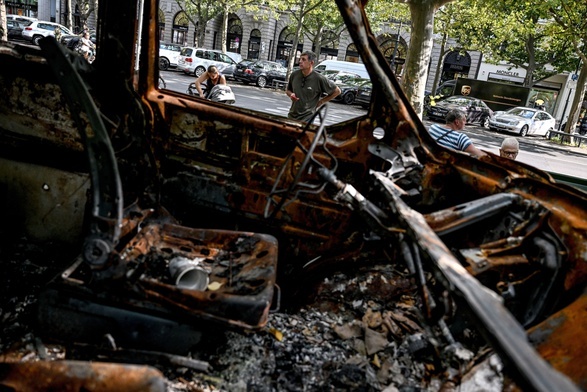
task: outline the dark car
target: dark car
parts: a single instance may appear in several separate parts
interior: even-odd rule
[[[368,108],[370,104],[371,101],[372,83],[370,80],[366,82],[360,86],[359,87],[357,91],[357,95],[354,102],[360,105],[364,108]]]
[[[359,87],[368,82],[370,82],[370,79],[363,78],[350,76],[344,77],[338,77],[337,81],[335,82],[340,89],[342,93],[336,97],[334,101],[342,102],[346,104],[353,104],[358,94]]]
[[[277,62],[262,60],[258,60],[252,63],[247,63],[243,61],[236,65],[236,68],[234,72],[234,77],[236,80],[246,84],[253,83],[260,87],[271,85],[274,80],[285,81],[287,69]]]
[[[257,60],[244,59],[239,62],[235,64],[226,66],[220,70],[220,74],[224,75],[227,79],[235,80],[234,74],[237,68],[238,64],[243,64],[241,65],[246,66],[255,62]]]
[[[21,39],[22,37],[22,33],[24,26],[24,25],[17,21],[13,20],[7,20],[7,36],[9,40],[12,39]]]
[[[68,48],[72,50],[74,50],[80,41],[81,39],[81,35],[71,34],[73,35],[63,35],[60,42]],[[90,39],[95,45],[96,43],[96,32],[94,31],[90,31]]]
[[[585,115],[581,120],[580,122],[579,129],[578,131],[580,135],[586,135],[587,133],[587,115]]]
[[[456,79],[451,79],[453,80],[448,80],[438,86],[434,95],[430,92],[425,92],[424,103],[424,110],[427,111],[430,107],[435,105],[438,102],[448,97],[453,95],[456,83]]]
[[[459,95],[447,98],[428,108],[427,113],[428,119],[444,122],[447,114],[451,109],[459,109],[465,112],[467,116],[467,123],[478,123],[484,127],[489,127],[489,120],[493,115],[493,111],[481,100],[476,98]]]

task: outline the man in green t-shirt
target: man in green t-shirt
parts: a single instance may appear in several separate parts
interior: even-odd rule
[[[287,96],[293,101],[288,116],[290,118],[305,121],[309,121],[311,117],[319,107],[339,95],[341,91],[333,81],[329,80],[324,76],[313,70],[314,64],[316,60],[316,54],[310,51],[306,51],[301,54],[299,62],[299,70],[294,71],[291,75],[288,84],[286,92]]]

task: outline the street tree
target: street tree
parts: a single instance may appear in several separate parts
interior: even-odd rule
[[[314,50],[319,58],[322,46],[331,42],[333,37],[340,37],[341,32],[345,29],[345,25],[334,1],[324,1],[314,8],[303,24],[303,32],[304,36],[313,43]]]
[[[302,37],[304,26],[306,19],[311,17],[313,12],[321,7],[322,3],[325,3],[321,0],[294,0],[289,2],[291,22],[289,29],[293,34],[293,39],[291,51],[288,59],[287,68],[286,80],[289,80],[289,77],[293,68],[296,56],[296,51],[299,43]]]
[[[244,8],[247,13],[255,15],[256,19],[266,20],[270,18],[278,19],[280,10],[284,9],[285,1],[281,0],[270,0],[266,1],[262,4],[255,0],[175,0],[180,9],[185,12],[187,18],[197,29],[195,46],[203,46],[205,41],[206,24],[221,14],[221,48],[222,52],[227,52],[227,39],[229,16],[232,11]]]
[[[178,6],[185,14],[187,18],[196,28],[195,45],[199,47],[203,46],[205,39],[206,24],[220,13],[223,12],[223,7],[224,5],[215,0],[175,0]]]
[[[433,41],[434,20],[436,11],[442,6],[454,0],[397,0],[407,4],[410,10],[411,30],[410,39],[404,71],[402,79],[402,87],[414,109],[419,116],[422,116],[424,94],[428,68],[432,51]]]
[[[84,29],[88,27],[88,21],[91,17],[98,9],[98,0],[77,0],[75,4],[79,13],[81,28]],[[65,6],[66,7],[65,14],[65,25],[68,29],[73,30],[73,21],[74,5],[72,0],[67,0]]]
[[[259,20],[279,19],[280,12],[286,9],[287,3],[282,0],[267,0],[261,3],[257,0],[218,0],[222,7],[221,45],[222,52],[227,52],[227,39],[229,15],[232,10],[244,8],[247,13],[254,15],[254,19]]]
[[[7,26],[6,9],[4,0],[0,0],[0,40],[7,40]]]
[[[346,28],[341,15],[334,1],[323,1],[317,3],[316,7],[309,7],[306,2],[307,10],[303,15],[301,13],[293,11],[290,28],[291,32],[296,32],[300,17],[303,16],[302,31],[303,37],[308,38],[313,44],[313,49],[319,58],[323,44],[338,44],[336,37],[339,37]],[[366,6],[365,11],[369,18],[370,26],[375,26],[374,33],[378,32],[383,24],[387,23],[391,20],[400,20],[407,21],[409,18],[409,13],[407,7],[398,3],[394,3],[390,4],[388,0],[371,0]],[[290,5],[290,9],[295,10],[302,4],[299,0]],[[288,63],[288,78],[291,68]],[[293,47],[298,47],[296,42]],[[300,42],[300,36],[297,42]]]
[[[447,25],[448,34],[458,41],[461,45],[469,50],[476,50],[483,53],[486,61],[496,64],[502,61],[526,70],[524,85],[531,88],[535,81],[554,74],[561,70],[567,69],[571,52],[566,44],[557,37],[550,34],[550,26],[553,22],[546,8],[538,2],[527,2],[515,0],[502,0],[498,2],[489,2],[482,0],[466,0],[459,3],[459,12],[454,15],[452,23]]]
[[[568,45],[576,55],[575,61],[579,61],[580,66],[576,66],[580,70],[576,83],[576,90],[565,132],[570,133],[574,130],[574,126],[578,120],[583,105],[587,83],[587,3],[570,0],[546,0],[542,5],[547,9],[550,16],[556,23],[550,26],[549,33]]]
[[[437,62],[436,70],[432,88],[433,95],[435,96],[441,74],[442,60],[447,52],[451,50],[458,50],[458,48],[448,48],[446,47],[449,36],[450,28],[454,22],[456,12],[458,12],[457,7],[452,3],[450,3],[438,9],[435,20],[435,29],[438,33],[434,34],[441,36],[439,58]]]

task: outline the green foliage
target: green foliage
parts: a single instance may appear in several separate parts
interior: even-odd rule
[[[569,46],[558,34],[553,34],[553,26],[554,22],[548,9],[543,2],[534,2],[514,0],[502,0],[498,2],[481,0],[466,0],[458,3],[459,11],[452,14],[446,25],[449,36],[454,38],[465,48],[469,50],[477,50],[483,53],[486,61],[496,63],[503,61],[528,70],[527,85],[533,81],[558,71],[568,70],[570,60],[572,56]],[[546,65],[552,65],[554,69],[548,69]]]

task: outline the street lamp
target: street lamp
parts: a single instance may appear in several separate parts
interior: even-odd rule
[[[400,20],[398,29],[396,37],[396,41],[395,43],[391,61],[391,66],[394,73],[396,72],[395,67],[397,51],[398,51],[398,47],[400,40],[400,35],[403,22],[404,21]]]

